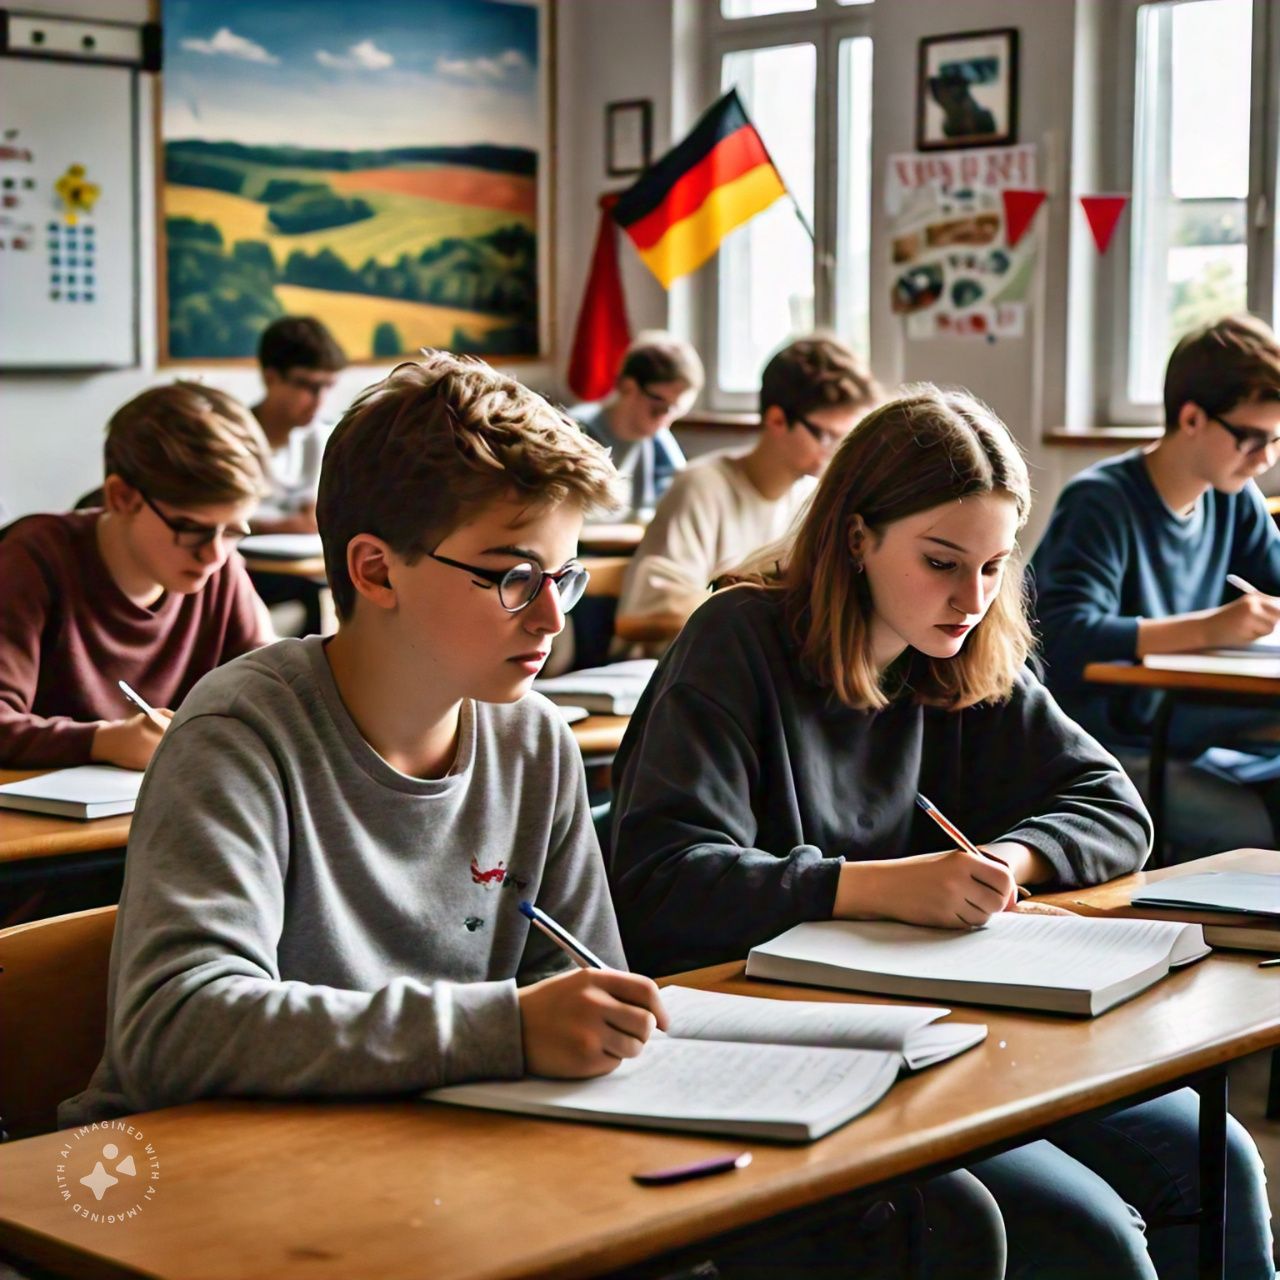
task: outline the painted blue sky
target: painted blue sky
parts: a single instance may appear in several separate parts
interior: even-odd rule
[[[364,147],[480,143],[537,147],[540,110],[537,92],[538,12],[532,5],[491,0],[311,0],[164,0],[164,137],[330,147]]]

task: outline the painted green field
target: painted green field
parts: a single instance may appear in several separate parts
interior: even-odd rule
[[[389,265],[406,253],[416,257],[424,247],[447,237],[474,237],[511,225],[533,226],[533,220],[523,213],[427,199],[421,196],[374,190],[344,191],[345,196],[357,194],[376,210],[376,216],[343,226],[298,234],[281,234],[267,221],[268,206],[247,198],[205,188],[172,185],[165,188],[165,216],[188,217],[217,225],[229,250],[236,240],[255,240],[267,242],[281,267],[295,248],[312,255],[327,247],[354,268],[371,258]],[[318,182],[341,176],[323,170],[272,170],[272,176]]]

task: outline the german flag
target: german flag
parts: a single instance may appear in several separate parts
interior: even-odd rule
[[[735,88],[730,90],[703,115],[689,135],[645,172],[634,185],[620,195],[613,218],[634,243],[643,261],[664,286],[698,268],[715,253],[721,241],[731,232],[788,192],[756,129],[747,116]]]

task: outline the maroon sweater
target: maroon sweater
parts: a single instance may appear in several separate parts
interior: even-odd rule
[[[114,582],[98,549],[95,528],[99,510],[33,516],[15,522],[0,541],[0,766],[35,768],[88,763],[97,721],[124,719],[136,713],[116,685],[123,678],[153,706],[176,708],[201,677],[225,661],[271,641],[266,619],[239,555],[234,553],[201,591],[190,595],[165,593],[149,608],[132,603]]]

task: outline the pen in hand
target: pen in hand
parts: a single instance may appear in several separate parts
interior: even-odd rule
[[[544,912],[526,900],[520,900],[519,909],[532,923],[539,930],[584,969],[604,969],[609,968],[593,952]]]
[[[168,722],[121,678],[117,683],[122,692],[128,700],[138,707],[155,725],[163,731],[168,728]]]
[[[937,807],[922,794],[918,793],[916,797],[916,804],[961,848],[972,854],[1008,868],[1009,864],[1006,860],[973,844]],[[1017,893],[1019,900],[1030,896],[1029,890],[1018,884]]]

